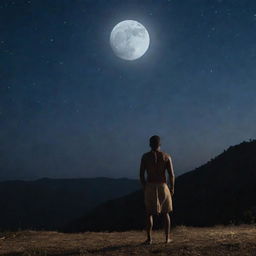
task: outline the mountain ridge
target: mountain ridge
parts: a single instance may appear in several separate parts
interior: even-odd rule
[[[177,177],[175,183],[175,194],[173,198],[174,206],[174,211],[172,215],[173,224],[177,225],[204,226],[210,226],[219,224],[242,223],[248,223],[256,221],[256,199],[254,195],[256,194],[256,140],[250,140],[249,142],[244,141],[239,144],[232,146],[201,166],[194,169]],[[125,196],[103,203],[82,218],[73,221],[66,227],[64,231],[70,232],[83,231],[102,231],[106,230],[111,231],[115,231],[137,229],[143,229],[145,225],[144,220],[144,212],[143,191],[139,190]],[[161,220],[156,219],[156,227],[161,226]]]
[[[0,200],[1,209],[0,214],[0,229],[5,230],[29,229],[43,229],[54,230],[64,225],[72,219],[81,216],[97,205],[103,202],[134,191],[139,188],[139,181],[125,178],[116,179],[106,178],[91,178],[59,179],[44,178],[33,181],[15,180],[0,182],[0,191],[1,195]]]

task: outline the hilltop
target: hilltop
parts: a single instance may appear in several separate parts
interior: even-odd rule
[[[37,255],[58,256],[62,255],[75,256],[98,256],[102,255],[109,256],[125,256],[129,255],[146,256],[170,256],[196,256],[200,255],[207,256],[224,256],[228,255],[237,256],[250,256],[255,255],[256,247],[256,226],[241,226],[237,227],[233,226],[223,227],[221,226],[209,228],[195,228],[182,226],[172,229],[173,238],[173,242],[167,245],[163,243],[163,235],[162,231],[153,231],[154,244],[150,245],[140,245],[145,239],[145,233],[141,231],[115,232],[111,233],[105,232],[88,232],[72,234],[66,234],[50,231],[26,231],[5,233],[0,234],[0,255],[4,256],[9,256],[13,255],[18,256],[30,256]]]

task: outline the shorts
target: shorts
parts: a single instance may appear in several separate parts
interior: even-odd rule
[[[145,186],[144,195],[144,200],[146,211],[149,214],[153,214],[168,213],[172,211],[173,210],[171,193],[167,184],[168,183],[151,183],[147,182]]]

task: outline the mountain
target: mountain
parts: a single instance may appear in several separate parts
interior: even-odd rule
[[[175,194],[173,198],[174,210],[172,214],[172,223],[176,225],[209,226],[218,224],[243,223],[250,223],[256,221],[256,140],[251,140],[248,142],[243,142],[238,145],[232,146],[216,157],[203,165],[191,171],[180,176],[176,179],[175,190]],[[75,220],[65,227],[65,231],[69,232],[84,231],[86,230],[93,231],[107,230],[112,231],[116,230],[143,229],[145,226],[145,218],[143,197],[144,197],[142,189],[127,195],[104,203],[98,206],[85,216]],[[161,225],[161,218],[156,217],[156,226],[158,229]]]
[[[33,181],[8,181],[0,182],[0,204],[1,208],[0,215],[0,230],[11,230],[28,228],[31,229],[58,229],[73,219],[83,215],[96,206],[101,203],[108,200],[123,196],[139,188],[139,181],[125,178],[118,179],[104,178],[65,179],[54,179],[45,178]]]

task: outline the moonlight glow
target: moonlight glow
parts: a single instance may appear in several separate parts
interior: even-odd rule
[[[117,24],[113,29],[110,36],[110,44],[115,54],[120,58],[131,61],[139,58],[144,55],[147,50],[149,46],[150,40],[148,32],[144,26],[138,22],[133,20],[126,20]]]

